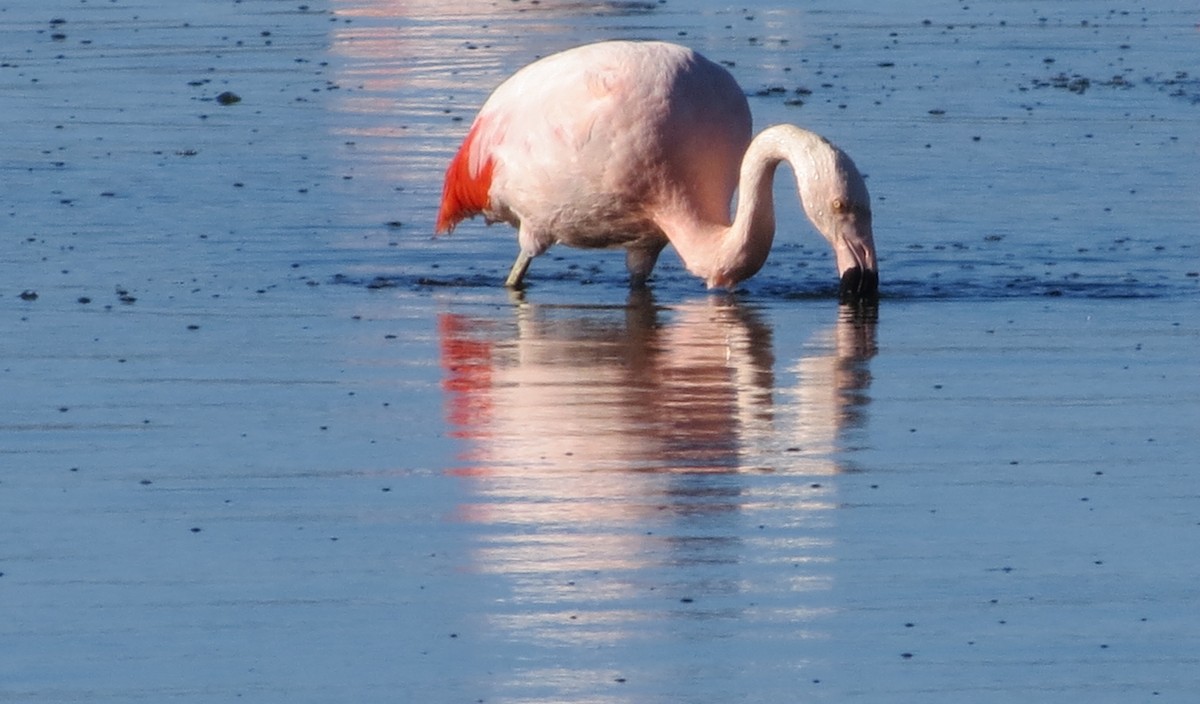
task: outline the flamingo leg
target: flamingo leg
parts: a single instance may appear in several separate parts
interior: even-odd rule
[[[665,244],[656,242],[648,246],[629,247],[626,251],[626,265],[629,272],[631,289],[640,289],[645,287],[649,277]]]
[[[518,289],[523,288],[523,279],[529,267],[533,257],[522,250],[518,255],[505,282],[506,287],[512,289]]]

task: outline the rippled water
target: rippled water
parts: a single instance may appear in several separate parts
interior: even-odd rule
[[[1200,15],[1186,2],[1124,7],[1094,3],[835,3],[354,1],[169,4],[122,0],[0,6],[0,450],[0,701],[372,701],[582,703],[844,701],[1192,701],[1200,687],[1195,550],[1200,511],[1194,463],[1200,446],[1198,286]],[[750,95],[757,125],[797,121],[839,142],[870,177],[884,296],[876,308],[839,307],[833,261],[780,180],[780,235],[767,267],[735,294],[710,294],[667,252],[649,293],[629,294],[620,254],[556,249],[533,263],[524,295],[499,287],[517,249],[510,229],[465,223],[451,237],[431,238],[443,167],[490,88],[522,64],[559,48],[606,37],[676,39],[726,63]]]

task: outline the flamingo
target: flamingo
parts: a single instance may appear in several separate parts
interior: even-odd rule
[[[833,248],[843,298],[874,297],[878,279],[868,188],[851,158],[820,135],[793,125],[772,125],[753,138],[748,100],[730,72],[687,47],[664,42],[608,41],[571,48],[528,64],[499,85],[483,105],[447,169],[435,232],[450,233],[461,220],[482,214],[489,224],[503,221],[517,228],[520,251],[505,282],[509,288],[521,288],[531,260],[557,243],[580,248],[625,248],[631,287],[644,287],[664,246],[671,243],[688,270],[712,288],[731,289],[760,270],[769,254],[775,231],[773,183],[777,165],[786,160],[795,174],[799,199],[809,220]],[[728,212],[736,189],[735,217]]]

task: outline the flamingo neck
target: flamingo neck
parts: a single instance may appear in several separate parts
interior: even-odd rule
[[[766,129],[752,140],[741,162],[735,218],[730,226],[710,228],[695,246],[680,248],[680,254],[691,271],[706,280],[709,287],[729,288],[758,272],[765,262],[772,246],[775,230],[774,198],[774,177],[779,163],[786,161],[793,170],[801,195],[809,190],[810,183],[820,180],[824,169],[835,160],[835,150],[825,139],[814,133],[791,125],[778,125]]]

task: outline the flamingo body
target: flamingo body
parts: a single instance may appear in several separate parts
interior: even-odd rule
[[[436,231],[449,232],[463,219],[481,214],[490,222],[508,222],[517,228],[521,253],[508,280],[510,286],[520,286],[529,261],[557,243],[584,248],[624,247],[633,285],[644,284],[664,246],[672,243],[689,270],[712,286],[730,287],[756,273],[766,260],[775,230],[771,189],[776,164],[791,162],[808,216],[834,246],[845,290],[849,275],[857,288],[874,288],[875,264],[867,190],[851,159],[817,135],[789,125],[770,128],[752,141],[750,109],[744,94],[728,71],[689,49],[669,43],[613,41],[582,46],[543,58],[517,71],[489,96],[447,169]],[[734,191],[739,193],[736,219],[729,216]]]

